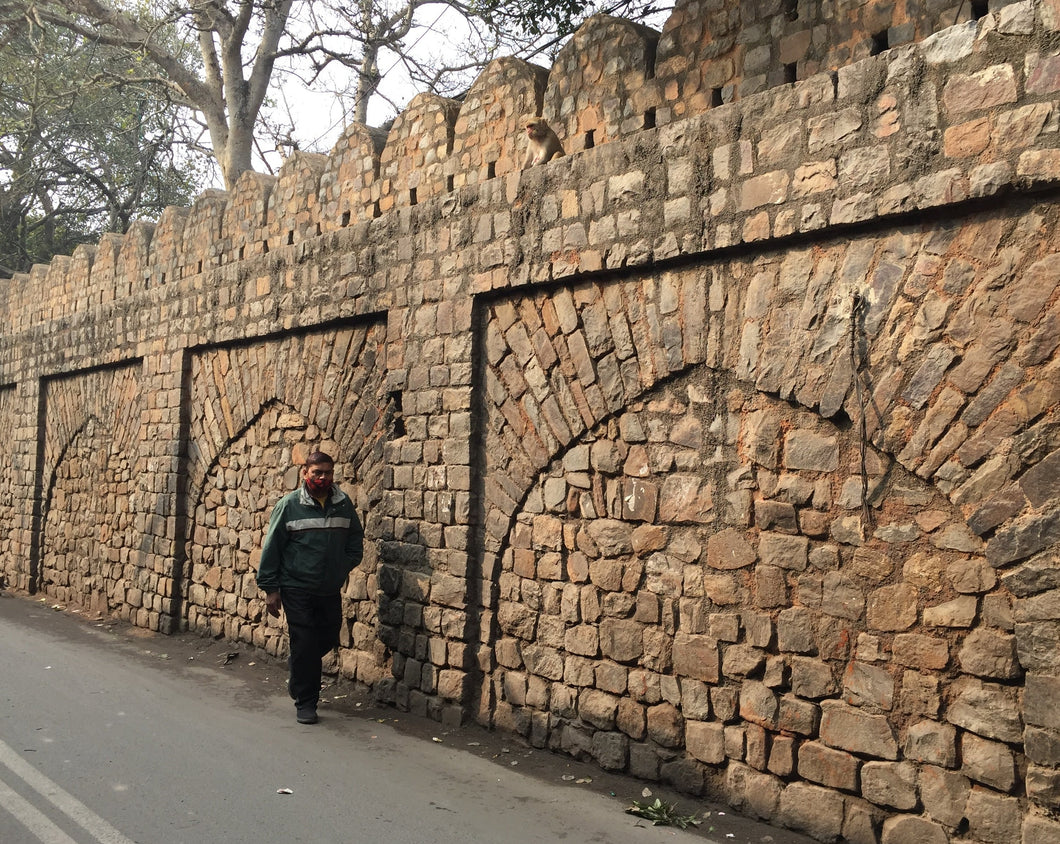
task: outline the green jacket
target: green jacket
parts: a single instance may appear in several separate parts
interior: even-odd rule
[[[350,572],[361,560],[363,553],[363,528],[350,498],[335,485],[323,507],[310,495],[304,485],[280,499],[272,511],[256,578],[259,588],[268,593],[290,587],[304,590],[317,595],[332,595],[339,592]]]

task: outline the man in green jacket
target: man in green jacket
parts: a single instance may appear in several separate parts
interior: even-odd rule
[[[266,594],[266,608],[269,614],[278,617],[282,608],[286,615],[290,644],[289,669],[289,692],[295,703],[297,723],[312,724],[317,722],[323,656],[338,645],[341,622],[341,590],[351,570],[360,562],[363,552],[363,529],[351,500],[334,482],[334,459],[320,451],[314,451],[306,459],[299,488],[283,497],[272,510],[256,579],[258,585]]]

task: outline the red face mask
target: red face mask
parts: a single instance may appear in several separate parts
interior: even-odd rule
[[[326,495],[331,491],[333,483],[332,479],[328,478],[323,478],[315,479],[311,477],[305,477],[305,483],[307,488],[314,497],[322,497]]]

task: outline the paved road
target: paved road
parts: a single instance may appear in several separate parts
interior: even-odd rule
[[[569,783],[547,782],[456,747],[399,731],[377,719],[347,717],[323,707],[320,725],[297,726],[290,701],[275,686],[265,693],[249,677],[179,655],[166,655],[167,638],[136,639],[50,609],[45,603],[9,595],[0,597],[0,840],[4,844],[228,844],[281,842],[423,844],[465,844],[509,842],[678,842],[731,841],[735,838],[654,826],[623,812],[621,802]],[[740,841],[782,840],[756,834]]]

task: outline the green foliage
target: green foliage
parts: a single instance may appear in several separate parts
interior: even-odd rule
[[[58,254],[69,254],[78,243],[96,242],[104,231],[124,232],[137,217],[156,218],[167,205],[189,205],[204,181],[206,160],[184,152],[178,140],[181,129],[177,107],[169,100],[164,87],[145,81],[136,57],[61,29],[37,27],[24,19],[0,21],[0,168],[0,265],[21,272]]]
[[[671,826],[686,830],[690,826],[698,826],[699,822],[694,815],[686,815],[679,813],[675,804],[665,803],[657,797],[653,803],[642,803],[638,801],[633,801],[632,806],[626,809],[626,813],[636,815],[652,821],[652,825]]]

